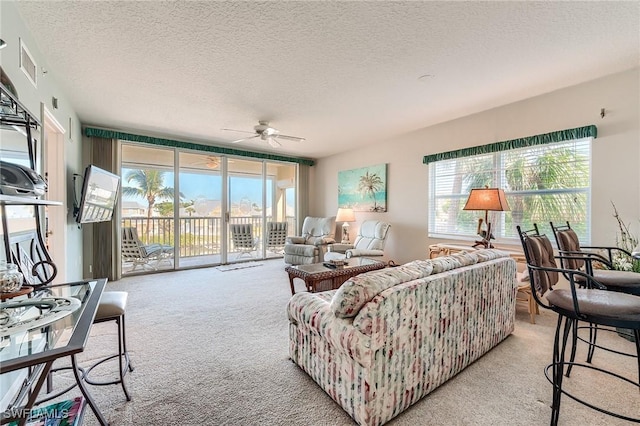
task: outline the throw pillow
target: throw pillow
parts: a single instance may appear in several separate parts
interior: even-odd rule
[[[430,261],[420,260],[416,260],[394,268],[387,268],[362,274],[352,278],[345,282],[336,292],[331,302],[331,308],[337,317],[344,318],[355,317],[363,306],[371,300],[378,294],[386,289],[405,282],[429,276],[432,272],[433,268]]]

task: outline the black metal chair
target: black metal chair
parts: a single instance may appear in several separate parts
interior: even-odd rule
[[[563,259],[561,263],[564,268],[582,270],[606,286],[608,290],[616,291],[640,296],[640,273],[629,271],[622,271],[613,269],[613,253],[618,252],[630,258],[632,254],[622,248],[602,246],[581,246],[577,235],[568,222],[561,226],[556,226],[550,222],[558,247],[559,254],[568,258]],[[607,252],[607,258],[598,253],[589,250],[602,250]],[[598,267],[594,267],[594,263],[599,263]]]
[[[640,296],[640,273],[629,271],[622,271],[613,269],[614,252],[622,256],[627,256],[631,260],[631,253],[618,247],[600,246],[582,246],[577,235],[568,222],[564,225],[556,226],[551,222],[549,222],[557,243],[559,255],[567,257],[561,260],[562,268],[581,270],[592,276],[598,282],[606,286],[607,290],[636,295]],[[599,327],[595,325],[589,325],[589,348],[587,356],[587,362],[592,362],[596,346],[606,350],[612,349],[601,347],[596,344]],[[623,335],[627,335],[627,330],[605,329],[605,331],[613,331]],[[579,284],[583,281],[579,275],[576,279]],[[602,250],[607,253],[606,257],[601,254]],[[577,329],[573,334],[577,338]],[[623,355],[635,356],[630,354]]]
[[[640,418],[634,418],[613,412],[580,399],[562,389],[565,367],[578,366],[598,371],[622,380],[640,389],[640,298],[633,295],[606,290],[606,286],[596,280],[590,275],[580,270],[559,268],[556,263],[556,259],[571,260],[575,257],[563,255],[554,256],[552,244],[545,235],[540,234],[535,223],[533,230],[523,231],[517,227],[527,262],[529,272],[532,295],[541,307],[552,310],[558,314],[552,361],[545,369],[545,375],[553,386],[551,425],[557,425],[560,411],[561,395],[565,394],[578,402],[603,413],[632,422],[640,422]],[[575,340],[572,345],[571,361],[565,361],[565,353],[569,337],[569,332],[576,329],[578,320],[594,324],[628,329],[633,331],[638,362],[638,382],[613,372],[587,364],[573,362],[575,354]],[[553,288],[558,284],[561,273],[567,278],[570,288]]]

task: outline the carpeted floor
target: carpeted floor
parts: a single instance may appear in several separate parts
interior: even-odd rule
[[[131,357],[136,369],[126,377],[133,400],[127,403],[119,386],[89,387],[95,399],[112,426],[125,425],[352,425],[352,419],[301,370],[288,359],[288,323],[285,308],[290,295],[288,279],[281,259],[274,259],[257,267],[224,272],[211,268],[127,278],[108,284],[108,290],[128,290],[127,335]],[[551,386],[542,373],[550,359],[555,317],[554,313],[543,311],[536,325],[529,324],[525,307],[518,307],[516,331],[509,338],[448,382],[393,420],[389,425],[542,425],[550,423]],[[637,389],[586,369],[580,369],[564,382],[579,395],[632,415],[640,414],[640,394]],[[625,425],[629,423],[595,412],[565,397],[562,403],[560,425]],[[116,349],[116,328],[114,323],[94,324],[87,349],[80,357],[84,366]],[[612,368],[630,378],[638,378],[635,359],[597,351],[593,364]],[[602,333],[601,342],[631,352],[633,344],[614,335]],[[87,409],[84,425],[97,425],[94,415]],[[580,345],[578,357],[584,360],[584,345]],[[116,368],[115,364],[107,363],[98,374],[109,368]]]

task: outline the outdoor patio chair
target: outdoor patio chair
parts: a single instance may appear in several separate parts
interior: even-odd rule
[[[283,253],[285,243],[288,231],[288,222],[267,222],[267,241],[266,246],[269,251],[280,254]]]
[[[246,254],[254,258],[253,252],[258,250],[259,239],[253,235],[253,224],[230,224],[229,227],[234,250],[238,252],[237,258],[239,258]]]
[[[157,270],[159,264],[164,261],[172,262],[174,251],[173,246],[158,244],[154,244],[144,245],[140,240],[138,236],[137,229],[132,227],[122,227],[121,254],[123,263],[131,263],[133,266],[131,271],[134,271],[138,266],[152,270]]]

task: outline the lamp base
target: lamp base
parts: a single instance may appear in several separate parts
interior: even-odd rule
[[[348,223],[345,222],[342,226],[342,238],[341,243],[344,244],[349,244],[349,227]]]
[[[476,240],[472,247],[476,248],[481,246],[486,249],[490,248],[494,248],[490,241],[484,240]]]

